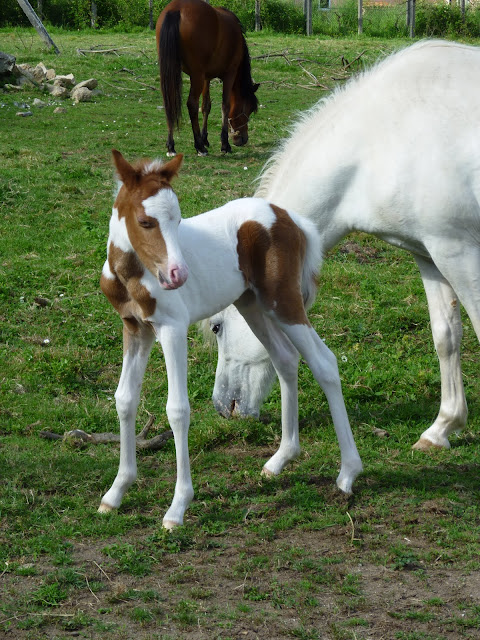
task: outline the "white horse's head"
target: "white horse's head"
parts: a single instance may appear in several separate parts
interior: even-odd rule
[[[126,161],[120,152],[112,150],[113,158],[120,179],[122,183],[115,202],[119,220],[124,219],[129,240],[143,265],[157,278],[163,289],[177,289],[187,280],[188,268],[181,251],[178,241],[178,227],[181,220],[181,214],[177,197],[171,186],[171,181],[177,174],[184,157],[180,153],[165,165],[158,161],[150,162],[145,160],[133,166]]]
[[[215,336],[218,347],[218,359],[213,397],[214,406],[219,413],[225,417],[233,415],[244,416],[259,416],[261,404],[270,390],[275,378],[275,371],[266,350],[252,332],[246,322],[234,306],[231,306],[210,318],[206,321],[207,327]]]

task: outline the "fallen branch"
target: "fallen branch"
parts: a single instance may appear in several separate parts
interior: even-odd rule
[[[329,90],[329,88],[325,85],[320,83],[315,75],[311,72],[306,69],[303,65],[298,62],[298,65],[306,75],[307,75],[314,81],[309,86],[301,85],[303,88],[320,88],[325,90]]]
[[[97,53],[104,54],[113,53],[118,56],[118,51],[128,49],[133,47],[131,46],[126,46],[122,47],[118,47],[106,49],[97,49],[93,48],[89,49],[81,49],[77,48],[77,53],[83,55],[87,54],[88,53]]]
[[[354,59],[350,62],[348,62],[342,55],[342,63],[344,70],[348,69],[351,66],[356,62],[363,56],[366,51],[364,50]]]
[[[137,79],[137,77],[134,73],[134,72],[124,67],[118,71],[120,72],[124,72],[129,74],[133,77],[133,81],[141,85],[156,91],[160,90],[157,87],[147,84]]]
[[[48,431],[40,431],[39,436],[45,439],[52,440],[61,440],[73,446],[81,446],[87,444],[99,444],[116,443],[120,442],[120,434],[110,433],[89,434],[79,428],[71,431],[66,432],[62,435]],[[154,451],[163,447],[167,441],[173,437],[173,432],[168,430],[152,438],[148,439],[146,437],[153,424],[155,418],[152,414],[147,423],[136,437],[136,447],[140,450],[150,450]]]

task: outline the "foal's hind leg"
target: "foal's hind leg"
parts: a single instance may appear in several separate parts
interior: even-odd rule
[[[117,412],[119,417],[120,425],[120,460],[117,475],[111,487],[103,497],[98,512],[108,512],[120,506],[123,496],[136,479],[137,474],[136,455],[135,423],[142,382],[149,356],[154,340],[154,335],[150,328],[145,325],[139,325],[136,333],[130,333],[124,327],[124,356],[122,370],[117,390],[115,394]]]
[[[208,136],[208,132],[207,128],[208,118],[211,110],[210,87],[210,83],[207,79],[204,84],[202,95],[202,103],[203,125],[201,135],[202,142],[205,147],[209,147]]]
[[[336,358],[309,324],[301,324],[291,325],[279,321],[279,325],[306,361],[316,380],[326,395],[340,448],[341,454],[341,469],[337,481],[337,486],[346,493],[351,493],[353,483],[358,474],[362,471],[362,463],[355,444],[344,402]]]
[[[417,443],[413,445],[413,449],[427,450],[433,447],[450,447],[448,436],[454,431],[463,429],[466,423],[467,415],[467,408],[462,377],[460,357],[460,345],[462,334],[462,328],[460,314],[460,304],[456,294],[452,287],[431,261],[416,256],[416,261],[421,274],[427,297],[430,315],[432,333],[440,367],[441,379],[441,402],[439,414],[434,422],[421,436]]]

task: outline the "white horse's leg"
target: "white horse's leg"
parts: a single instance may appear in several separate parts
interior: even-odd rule
[[[467,419],[467,408],[462,377],[460,357],[460,345],[462,334],[462,327],[460,315],[460,304],[456,293],[431,261],[416,257],[416,261],[420,271],[428,301],[433,339],[439,361],[441,377],[441,403],[439,413],[435,421],[421,436],[417,443],[413,445],[413,449],[427,450],[433,447],[450,447],[448,436],[454,431],[463,429]]]
[[[120,460],[117,475],[111,487],[102,499],[98,512],[108,512],[120,506],[123,496],[136,479],[137,474],[136,455],[135,422],[140,396],[141,387],[148,359],[154,340],[154,333],[147,327],[139,327],[138,332],[131,335],[124,327],[124,355],[121,376],[115,395],[117,411],[120,423]]]
[[[174,497],[172,502],[163,519],[163,525],[167,530],[183,524],[184,514],[194,495],[190,471],[188,444],[188,434],[190,418],[187,383],[187,327],[162,326],[157,334],[162,346],[167,370],[168,384],[168,398],[166,408],[167,415],[174,437],[176,450],[177,476]]]
[[[256,336],[268,352],[278,376],[281,390],[281,409],[282,431],[281,442],[278,450],[266,463],[262,471],[262,475],[269,476],[278,475],[288,463],[300,455],[298,419],[298,352],[286,336],[256,305],[249,305],[245,307],[239,306],[239,310]]]
[[[353,483],[358,474],[362,471],[362,465],[349,423],[342,392],[336,357],[320,338],[311,326],[301,324],[291,325],[279,322],[281,328],[306,361],[315,378],[326,395],[340,448],[341,456],[341,469],[337,481],[337,486],[346,493],[351,493]]]
[[[452,296],[444,302],[444,312],[447,318],[453,313],[453,318],[450,323],[447,333],[455,334],[455,338],[450,337],[450,348],[453,354],[447,361],[450,365],[450,369],[445,365],[446,375],[450,373],[450,380],[447,384],[447,394],[451,393],[450,406],[450,421],[446,423],[440,422],[439,426],[434,428],[436,423],[422,434],[419,442],[427,440],[438,446],[449,447],[448,434],[455,430],[459,430],[464,427],[467,415],[466,401],[464,396],[459,357],[457,353],[462,332],[457,308],[461,302],[469,316],[477,336],[480,341],[480,284],[479,280],[480,266],[480,246],[461,243],[457,246],[450,244],[446,247],[438,246],[429,249],[436,266],[446,280],[450,283]],[[448,354],[449,341],[444,337],[440,347]],[[442,371],[442,405],[444,377]],[[448,305],[452,306],[452,311],[447,311]]]

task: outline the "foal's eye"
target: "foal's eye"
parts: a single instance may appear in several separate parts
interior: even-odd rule
[[[137,220],[140,226],[147,229],[152,228],[154,227],[154,223],[151,221],[147,219],[142,218]]]
[[[220,331],[221,326],[220,324],[216,324],[212,326],[211,329],[214,334],[218,334],[219,330]]]

